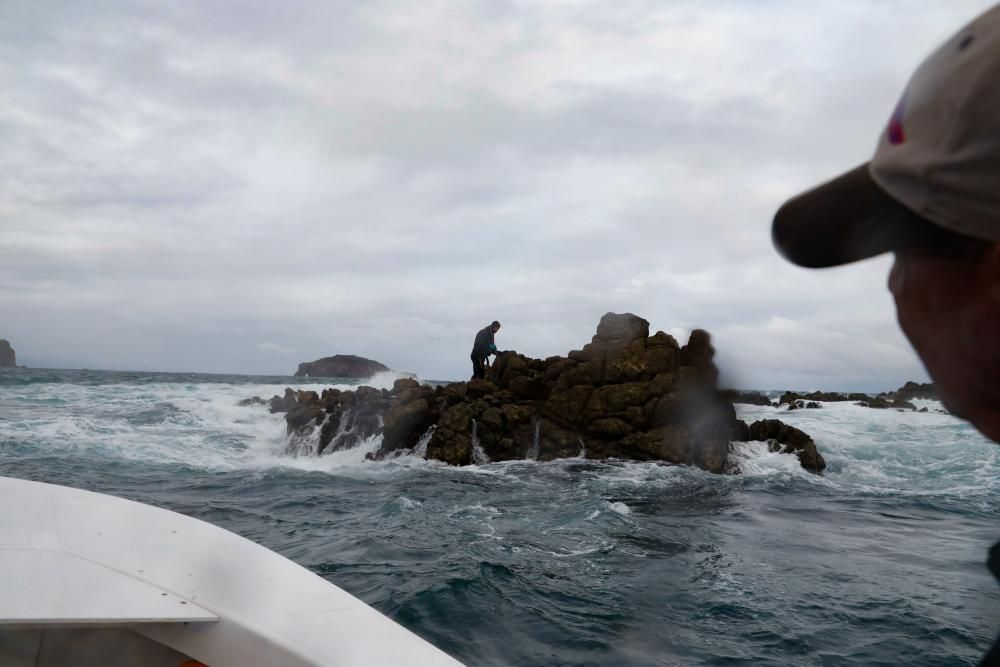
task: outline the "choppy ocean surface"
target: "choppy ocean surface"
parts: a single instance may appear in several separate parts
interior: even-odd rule
[[[769,453],[761,442],[733,445],[743,475],[719,476],[684,467],[571,459],[549,463],[513,462],[454,469],[408,456],[389,462],[364,462],[378,441],[320,458],[287,456],[283,418],[260,407],[238,407],[239,399],[281,393],[285,385],[320,390],[326,386],[300,378],[17,369],[0,371],[0,474],[106,492],[181,512],[222,526],[277,551],[330,580],[469,665],[975,665],[1000,627],[1000,590],[984,566],[987,547],[1000,536],[1000,450],[958,419],[933,410],[920,414],[828,403],[819,410],[786,411],[768,407],[738,406],[743,420],[777,417],[812,434],[829,465],[824,477],[803,472],[790,454]],[[385,373],[367,384],[390,387],[395,377]]]

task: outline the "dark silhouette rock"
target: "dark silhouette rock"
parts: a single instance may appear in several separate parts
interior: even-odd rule
[[[253,396],[253,397],[241,400],[236,404],[239,406],[244,407],[256,405],[267,405],[270,403],[258,396]]]
[[[270,413],[287,412],[295,406],[296,402],[296,398],[295,391],[290,388],[286,388],[283,396],[280,397],[276,395],[269,400],[268,404]]]
[[[769,398],[760,392],[748,391],[744,391],[732,389],[720,390],[720,395],[734,403],[741,404],[747,404],[763,406],[771,406],[772,402]]]
[[[911,401],[914,399],[932,399],[936,400],[939,398],[934,383],[917,383],[912,381],[908,381],[894,393],[896,398],[905,401]]]
[[[15,352],[8,341],[4,339],[0,339],[0,368],[13,368],[17,366]]]
[[[632,314],[604,314],[590,343],[564,357],[534,359],[511,351],[499,353],[484,378],[433,388],[410,379],[398,380],[390,391],[361,387],[354,391],[325,390],[321,395],[289,389],[269,401],[272,412],[285,412],[292,453],[321,453],[354,446],[364,439],[382,434],[382,445],[371,458],[388,458],[426,446],[425,457],[455,465],[528,458],[541,461],[581,456],[591,459],[655,460],[697,466],[712,472],[725,472],[731,440],[751,438],[753,429],[736,419],[732,402],[716,388],[717,371],[709,333],[695,329],[684,347],[662,331],[650,336],[648,322]],[[815,447],[797,428],[763,432],[755,434],[776,441],[798,453],[806,468],[817,470]]]
[[[295,373],[295,377],[323,377],[368,379],[377,373],[390,370],[388,367],[376,361],[352,355],[336,355],[331,357],[327,357],[311,362],[304,362],[299,364],[298,369]]]
[[[804,394],[788,391],[784,392],[779,400],[779,404],[789,404],[789,409],[797,409],[797,407],[812,407],[808,405],[792,407],[798,401],[826,401],[830,402],[845,401],[850,401],[862,407],[868,407],[876,409],[883,409],[894,408],[900,410],[917,410],[911,401],[915,398],[925,398],[934,399],[938,398],[933,384],[920,384],[910,381],[894,392],[884,392],[874,396],[868,394],[855,392],[851,393],[829,392],[816,391]]]
[[[873,397],[869,397],[868,400],[858,402],[857,405],[877,409],[886,409],[893,408],[901,410],[907,410],[916,411],[916,406],[908,401],[894,397],[890,394],[886,394]]]
[[[593,339],[593,343],[604,342],[602,343],[631,342],[648,338],[649,334],[649,322],[642,318],[630,313],[616,314],[610,312],[602,316]]]
[[[815,391],[803,394],[789,391],[785,391],[778,401],[779,405],[789,403],[796,401],[810,401],[814,402],[818,401],[827,402],[865,401],[871,398],[866,394],[853,393],[848,394],[837,392],[831,392]]]

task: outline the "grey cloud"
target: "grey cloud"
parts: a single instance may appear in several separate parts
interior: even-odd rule
[[[21,358],[92,366],[287,373],[300,361],[340,352],[362,354],[430,378],[464,378],[473,332],[496,317],[505,323],[498,342],[536,356],[563,353],[588,341],[600,314],[629,309],[678,334],[699,326],[713,330],[724,370],[734,381],[759,386],[883,388],[923,372],[897,330],[884,284],[885,260],[822,274],[800,271],[778,259],[767,238],[771,214],[786,196],[865,159],[907,75],[926,50],[986,3],[756,3],[631,1],[611,4],[500,2],[211,4],[12,2],[0,9],[0,308],[4,337],[13,340]]]

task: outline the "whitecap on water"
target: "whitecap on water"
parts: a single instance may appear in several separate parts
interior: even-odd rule
[[[420,507],[424,504],[419,501],[414,500],[405,496],[401,496],[396,500],[399,506],[404,509],[412,509]]]
[[[777,418],[808,433],[829,465],[821,479],[865,493],[886,494],[959,496],[964,497],[992,495],[1000,484],[1000,466],[995,445],[991,443],[966,422],[940,410],[940,402],[918,399],[913,403],[929,409],[926,413],[905,410],[868,408],[849,402],[822,402],[821,408],[790,411],[772,407],[737,405],[738,417],[748,422],[764,418]],[[760,475],[792,472],[794,458],[786,454],[766,454],[764,444],[734,443],[731,457],[745,474]]]
[[[783,451],[771,452],[767,442],[752,441],[731,443],[728,460],[730,471],[745,476],[766,476],[778,473],[784,473],[790,475],[810,475],[802,467],[798,458],[794,454]]]
[[[623,516],[626,516],[632,513],[631,509],[624,503],[619,501],[613,502],[608,501],[607,504],[608,509],[613,512]]]

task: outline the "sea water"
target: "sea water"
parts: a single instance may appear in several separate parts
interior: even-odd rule
[[[319,391],[330,385],[300,378],[16,369],[0,372],[0,474],[73,486],[150,503],[217,524],[277,551],[329,580],[469,665],[974,665],[1000,628],[1000,590],[984,566],[987,547],[1000,536],[1000,449],[929,400],[927,413],[869,409],[846,403],[826,403],[816,411],[738,405],[742,419],[779,418],[812,434],[829,465],[822,477],[804,472],[790,454],[769,452],[764,443],[734,443],[731,458],[740,475],[715,475],[683,466],[575,459],[544,463],[528,460],[453,468],[410,455],[379,463],[364,458],[379,447],[378,437],[324,457],[289,455],[283,415],[271,415],[264,406],[239,407],[242,398],[280,394],[286,386]],[[384,373],[366,384],[389,388],[396,376]]]

